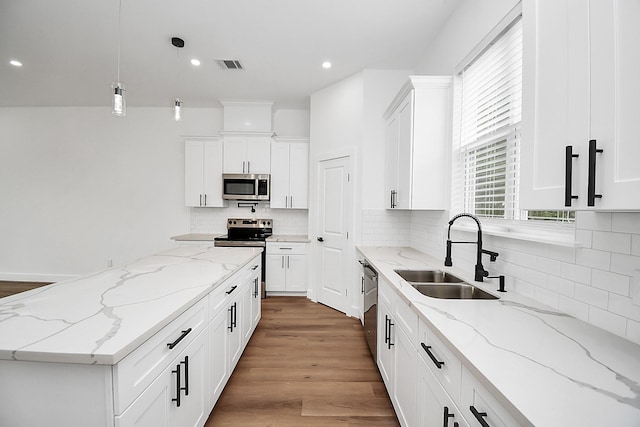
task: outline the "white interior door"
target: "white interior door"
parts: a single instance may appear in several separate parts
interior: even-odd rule
[[[349,156],[319,162],[319,174],[318,187],[319,200],[318,235],[320,270],[318,301],[328,306],[345,313],[348,306],[347,289],[347,258],[348,226],[351,210],[349,191]]]

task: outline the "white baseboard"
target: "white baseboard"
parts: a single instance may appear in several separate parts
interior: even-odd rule
[[[80,277],[80,275],[71,275],[51,274],[29,273],[14,273],[0,272],[0,280],[5,281],[30,282],[49,282],[53,283],[76,278]]]

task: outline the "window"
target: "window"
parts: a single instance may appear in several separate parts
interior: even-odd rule
[[[483,48],[474,52],[457,74],[455,87],[456,109],[454,140],[454,194],[458,197],[453,202],[453,210],[473,213],[480,217],[513,220],[524,220],[528,219],[560,221],[573,221],[573,212],[524,211],[519,208],[519,179],[522,77],[522,23],[519,13],[514,17],[509,17],[509,24],[485,43]]]

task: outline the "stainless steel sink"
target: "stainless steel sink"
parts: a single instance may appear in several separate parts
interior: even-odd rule
[[[438,270],[394,270],[398,275],[408,282],[421,293],[429,297],[445,299],[481,299],[490,300],[499,298],[475,286],[468,283],[456,276],[449,273]]]
[[[481,299],[488,300],[497,299],[499,298],[477,287],[466,283],[446,284],[441,283],[437,284],[429,283],[411,283],[411,285],[421,293],[430,297],[444,299]]]
[[[393,270],[405,280],[412,283],[460,283],[465,281],[449,273],[438,270]]]

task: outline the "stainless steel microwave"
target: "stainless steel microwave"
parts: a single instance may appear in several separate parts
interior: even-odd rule
[[[234,200],[270,201],[270,174],[223,174],[223,199]]]

